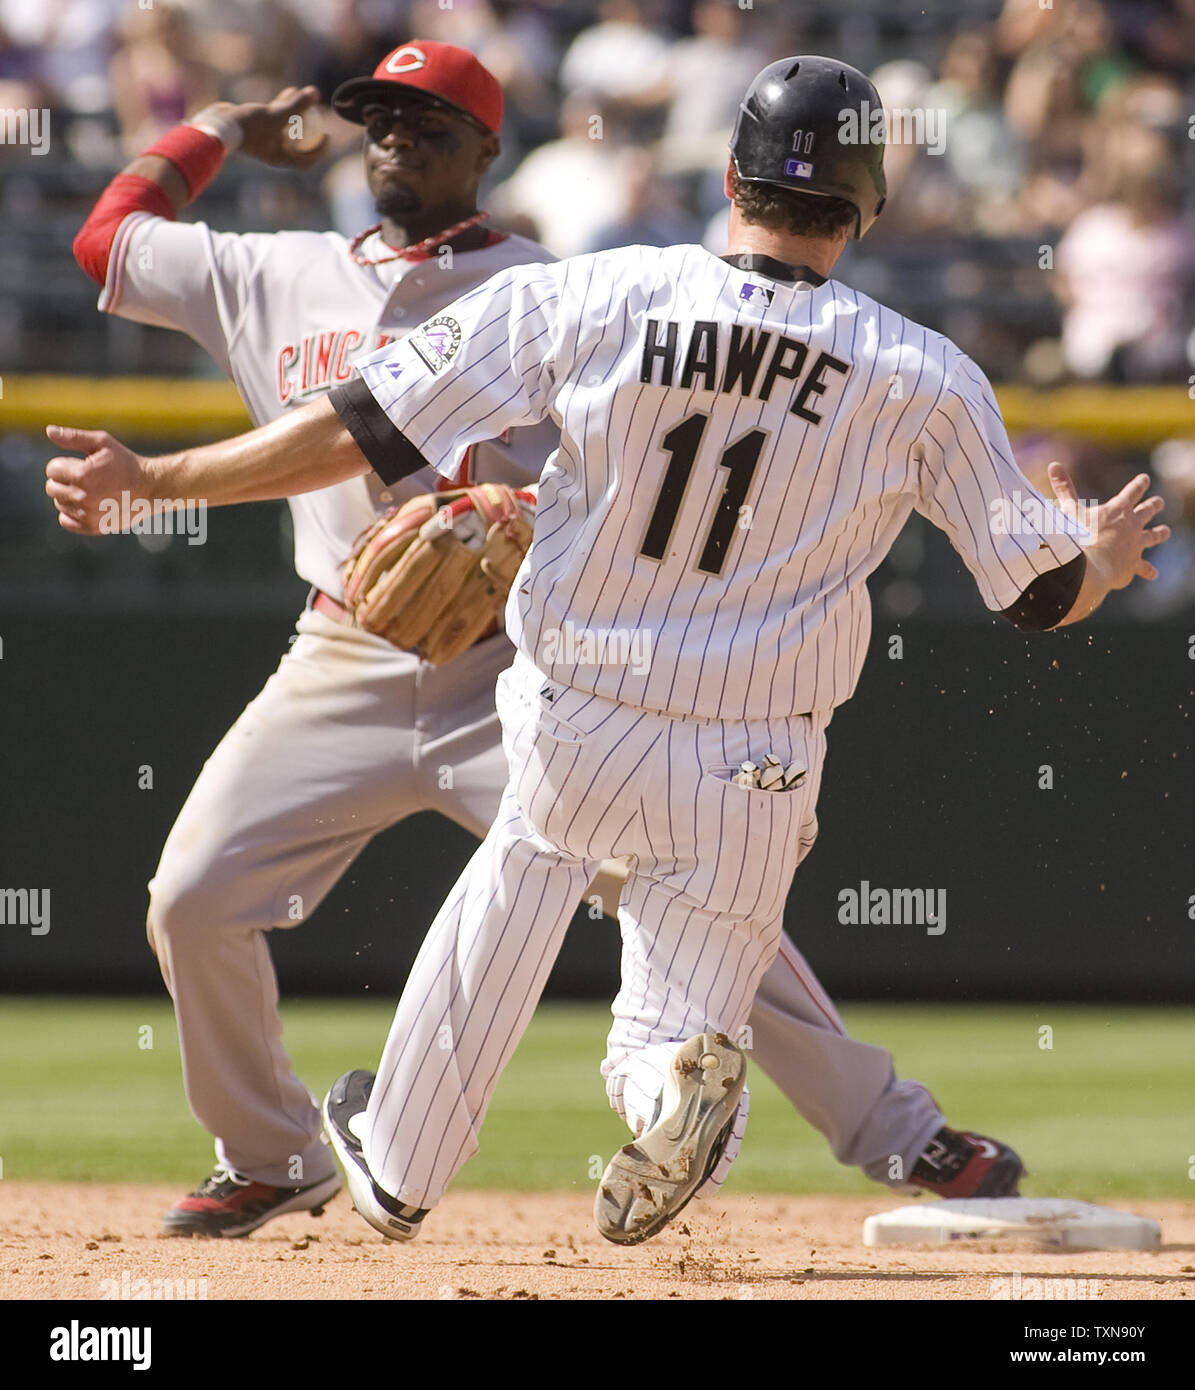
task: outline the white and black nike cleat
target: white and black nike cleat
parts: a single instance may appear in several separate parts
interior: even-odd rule
[[[665,1083],[660,1120],[631,1143],[624,1146],[612,1159],[599,1184],[593,1213],[600,1234],[617,1244],[636,1244],[656,1234],[685,1207],[717,1164],[734,1123],[745,1083],[746,1062],[742,1052],[722,1033],[698,1035],[686,1041],[677,1052]]]
[[[389,1240],[412,1240],[418,1235],[427,1209],[417,1209],[404,1205],[377,1185],[367,1167],[358,1133],[364,1119],[375,1075],[362,1069],[346,1073],[335,1082],[324,1101],[322,1112],[325,1132],[344,1170],[349,1191],[356,1209],[366,1221]]]

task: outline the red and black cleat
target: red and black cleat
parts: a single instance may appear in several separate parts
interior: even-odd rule
[[[165,1214],[162,1224],[164,1234],[182,1236],[241,1237],[256,1229],[272,1218],[296,1211],[309,1211],[313,1216],[322,1214],[323,1206],[340,1189],[340,1180],[337,1174],[306,1186],[276,1187],[253,1181],[220,1166],[195,1191],[176,1202]]]
[[[1025,1172],[1021,1159],[1010,1147],[987,1137],[942,1127],[928,1145],[912,1169],[910,1184],[942,1198],[1013,1197],[1018,1195],[1018,1185]]]

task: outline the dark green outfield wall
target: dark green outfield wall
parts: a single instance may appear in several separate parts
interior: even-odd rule
[[[1029,640],[999,623],[956,626],[877,626],[860,692],[834,719],[820,813],[822,838],[796,879],[787,926],[834,994],[846,998],[1191,1000],[1195,993],[1195,795],[1192,778],[1194,664],[1188,627],[1100,625]],[[3,732],[0,807],[0,887],[51,889],[51,931],[36,937],[20,924],[0,925],[0,991],[138,991],[161,987],[143,935],[144,885],[171,820],[210,748],[274,665],[291,629],[288,618],[34,617],[25,615],[0,610],[0,726]],[[309,925],[275,937],[284,990],[394,995],[425,927],[471,848],[468,836],[430,814],[377,840]],[[882,887],[946,891],[946,931],[935,935],[916,925],[843,925],[838,919],[840,893],[863,882]],[[617,976],[615,931],[582,918],[575,925],[552,982],[555,993],[611,995]],[[154,790],[138,790],[137,767],[154,767]],[[904,659],[888,659],[888,637],[899,630]],[[1039,788],[1043,764],[1052,768],[1053,790]]]

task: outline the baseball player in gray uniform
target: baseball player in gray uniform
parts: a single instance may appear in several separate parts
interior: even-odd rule
[[[554,264],[527,243],[458,246],[452,271],[400,256],[414,231],[449,222],[448,203],[410,227],[397,212],[354,249],[335,236],[227,237],[139,211],[125,213],[112,240],[104,307],[191,330],[230,371],[264,428],[228,444],[145,461],[104,433],[51,427],[51,439],[88,457],[52,459],[46,486],[68,531],[95,532],[102,497],[295,498],[298,570],[330,600],[354,532],[391,500],[459,476],[463,449],[549,420],[560,441],[542,471],[535,538],[506,610],[515,662],[501,639],[490,639],[439,672],[342,622],[316,598],[278,672],[208,763],[169,841],[151,895],[150,932],[176,1003],[190,1103],[217,1140],[216,1174],[168,1214],[167,1230],[238,1235],[287,1210],[316,1208],[338,1185],[312,1103],[283,1051],[265,930],[293,924],[282,904],[299,892],[308,915],[371,833],[426,805],[487,836],[429,933],[401,1002],[378,1079],[352,1072],[329,1097],[327,1123],[360,1210],[387,1235],[411,1234],[470,1153],[495,1081],[530,1018],[575,905],[604,858],[630,861],[622,907],[623,977],[604,1071],[611,1100],[640,1139],[617,1158],[600,1191],[599,1226],[614,1240],[644,1239],[732,1161],[748,1111],[739,1030],[750,1025],[755,1057],[843,1158],[880,1180],[961,1196],[1015,1192],[1022,1165],[1005,1144],[948,1129],[924,1087],[896,1081],[888,1053],[851,1040],[807,965],[780,929],[787,886],[817,833],[814,811],[830,712],[852,692],[869,635],[865,581],[914,505],[946,529],[971,566],[986,601],[1029,628],[1081,616],[1160,537],[1123,505],[1084,558],[1075,539],[994,537],[984,530],[987,500],[1028,486],[1015,467],[986,381],[952,345],[827,277],[850,233],[865,231],[882,203],[883,172],[873,148],[829,148],[838,112],[879,98],[855,70],[811,58],[767,70],[749,95],[736,145],[732,255],[638,248]],[[419,187],[412,170],[424,123],[475,141],[471,201],[498,122],[477,113],[482,68],[453,86],[433,44],[400,48],[334,104],[365,121],[372,181]],[[417,753],[430,743],[459,772],[449,796],[422,784]],[[411,301],[438,327],[360,359],[379,330],[398,339]],[[649,662],[618,660],[618,633],[648,636]],[[142,246],[183,278],[134,272]],[[332,386],[331,398],[294,412],[302,397]],[[497,772],[499,715],[509,767]]]

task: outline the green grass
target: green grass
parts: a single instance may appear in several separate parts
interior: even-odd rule
[[[893,1049],[901,1075],[926,1081],[954,1124],[998,1135],[1017,1146],[1032,1170],[1031,1195],[1064,1194],[1097,1201],[1142,1196],[1195,1197],[1190,1168],[1195,1150],[1195,1114],[1191,1103],[1195,1010],[1064,1007],[857,1006],[844,1012],[855,1035]],[[209,1167],[210,1143],[191,1118],[182,1094],[177,1042],[168,1001],[7,998],[0,1009],[0,1156],[4,1178],[195,1182]],[[605,1006],[546,1005],[541,1010],[498,1088],[482,1137],[482,1152],[462,1171],[461,1186],[537,1189],[591,1188],[595,1171],[624,1139],[598,1073],[609,1016]],[[756,1069],[749,1136],[729,1186],[740,1191],[863,1193],[875,1190],[861,1175],[836,1164],[823,1141]],[[393,1012],[389,1002],[298,1001],[284,1007],[288,1042],[300,1074],[317,1095],[348,1067],[375,1065]],[[1039,1027],[1053,1028],[1053,1048],[1039,1048]]]

